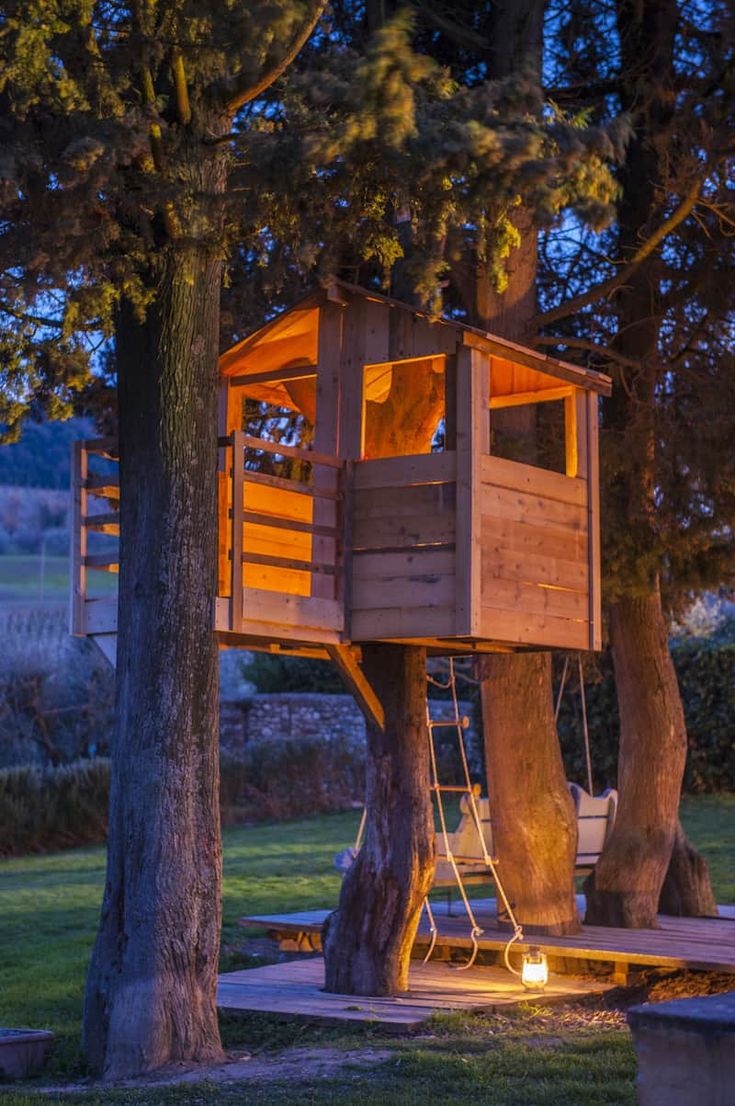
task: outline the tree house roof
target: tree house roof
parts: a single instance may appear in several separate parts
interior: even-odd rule
[[[400,360],[428,359],[454,353],[463,346],[477,349],[491,357],[492,397],[531,395],[558,388],[562,382],[604,395],[611,393],[611,379],[605,374],[561,360],[451,319],[435,318],[411,306],[373,291],[340,281],[334,281],[273,318],[223,354],[220,359],[220,375],[248,386],[248,392],[265,400],[288,403],[283,374],[293,369],[293,379],[314,374],[317,366],[319,309],[325,302],[336,303],[350,311],[363,302],[376,306],[370,322],[371,334],[366,348],[374,350],[375,356],[368,355],[367,364],[389,368],[390,364]],[[368,389],[385,387],[385,372],[366,375],[365,384]],[[412,340],[406,341],[406,328],[412,329]],[[275,372],[281,377],[279,381],[271,380]]]

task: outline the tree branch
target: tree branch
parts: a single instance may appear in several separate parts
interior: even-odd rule
[[[658,247],[669,234],[688,217],[698,200],[701,184],[700,180],[694,180],[681,203],[675,210],[638,249],[631,260],[619,273],[552,309],[536,316],[534,323],[539,328],[569,316],[604,297],[608,296],[621,287],[638,268]]]
[[[310,37],[318,23],[327,5],[327,0],[315,0],[314,7],[311,15],[299,32],[284,56],[267,72],[260,77],[256,82],[230,92],[226,105],[227,112],[233,114],[246,104],[251,102],[264,93],[286,70],[290,66]]]
[[[636,369],[640,369],[640,362],[622,355],[616,351],[600,345],[588,339],[568,336],[539,336],[533,339],[532,345],[556,346],[562,345],[572,349],[579,349],[596,354],[603,358],[613,361],[625,367]]]
[[[419,17],[439,30],[457,45],[464,48],[488,54],[490,50],[490,44],[486,37],[477,33],[471,28],[461,25],[454,20],[436,11],[429,5],[414,0],[413,6]]]
[[[5,314],[21,322],[29,323],[41,327],[48,327],[56,329],[62,329],[65,322],[61,319],[51,319],[33,314],[18,311],[0,301],[0,315]]]
[[[175,90],[179,122],[183,125],[188,125],[191,121],[192,116],[183,56],[180,48],[176,47],[172,53],[172,72]]]

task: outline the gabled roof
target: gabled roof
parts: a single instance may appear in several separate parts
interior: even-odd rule
[[[453,337],[457,347],[468,346],[486,352],[497,364],[498,372],[493,394],[512,394],[550,388],[558,380],[604,395],[611,394],[612,380],[605,374],[564,361],[452,319],[434,318],[410,305],[365,288],[336,280],[325,287],[316,290],[292,307],[282,312],[227,351],[220,357],[220,374],[225,377],[249,378],[278,369],[317,366],[319,308],[325,303],[338,303],[347,310],[355,299],[378,303],[425,321],[437,337],[436,356],[446,353]],[[555,379],[546,382],[538,374]]]

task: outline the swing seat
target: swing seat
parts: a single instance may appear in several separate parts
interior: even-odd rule
[[[581,786],[570,782],[568,786],[575,806],[578,831],[575,876],[587,875],[592,871],[612,830],[617,810],[618,792],[609,788],[600,796],[590,796]],[[455,831],[448,834],[449,846],[463,882],[470,885],[492,881],[491,874],[483,860],[483,851],[471,809],[469,795],[465,794],[460,801],[461,818]],[[442,834],[436,834],[437,860],[434,887],[456,886],[454,870],[447,857]],[[489,799],[479,797],[475,800],[488,855],[494,856]]]
[[[469,794],[463,794],[460,800],[460,808],[461,818],[456,830],[448,835],[450,848],[463,882],[470,884],[485,882],[491,878],[483,859],[483,851],[476,824],[472,812]],[[436,869],[433,887],[455,886],[456,880],[453,867],[447,857],[443,835],[436,834]],[[493,857],[493,843],[489,799],[477,797],[475,802],[487,853]]]
[[[618,791],[609,788],[599,796],[591,796],[580,785],[569,782],[568,786],[574,803],[577,816],[578,836],[575,875],[587,875],[593,870],[613,828],[618,806]]]

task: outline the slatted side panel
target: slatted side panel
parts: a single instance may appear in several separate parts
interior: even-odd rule
[[[352,503],[350,637],[356,641],[397,638],[445,636],[454,632],[456,549],[456,491],[454,454],[436,454],[413,458],[396,458],[359,462],[355,467]]]
[[[481,467],[482,567],[482,637],[489,640],[564,648],[588,648],[589,638],[589,546],[586,481],[485,455]]]
[[[309,490],[301,491],[291,482],[249,473],[245,478],[243,494],[243,586],[306,596],[310,595],[312,575],[308,569],[252,562],[249,557],[267,557],[303,563],[312,561],[313,533],[289,527],[290,523],[311,525],[314,517],[314,496]],[[218,543],[219,555],[218,592],[219,596],[229,596],[231,591],[231,532],[232,482],[223,471],[218,476],[218,506],[219,514]],[[336,527],[336,503],[332,502],[329,511],[332,526]],[[330,538],[328,552],[334,561],[336,550],[335,539]]]
[[[117,445],[111,438],[74,442],[72,454],[72,509],[70,569],[71,599],[70,632],[77,635],[115,633],[117,622],[116,576],[119,568],[118,542],[110,540],[119,538],[119,487]]]
[[[341,482],[342,462],[326,455],[250,437],[237,430],[220,442],[224,457],[225,489],[220,482],[220,587],[226,555],[230,570],[229,598],[220,591],[216,607],[215,625],[219,631],[262,642],[339,643],[344,618],[341,597]],[[298,480],[244,468],[246,451],[275,454],[299,462],[300,474]],[[330,479],[324,479],[320,469],[328,468]],[[222,528],[228,531],[227,541],[222,543]]]
[[[309,570],[252,562],[249,557],[270,557],[288,561],[307,563],[311,561],[313,537],[310,532],[289,528],[289,523],[311,523],[313,518],[313,496],[296,491],[267,486],[246,477],[244,491],[245,520],[243,543],[243,586],[304,596],[310,595],[311,574]],[[269,518],[273,518],[273,524],[267,523]]]

